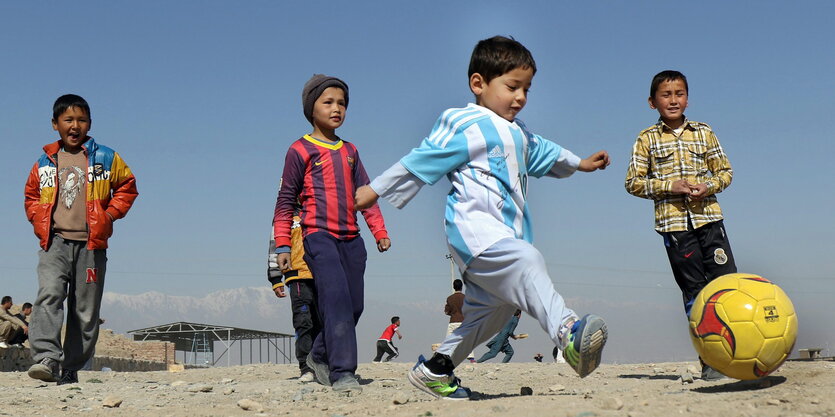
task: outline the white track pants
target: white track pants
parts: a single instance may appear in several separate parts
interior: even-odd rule
[[[559,328],[569,319],[577,317],[574,311],[566,307],[563,297],[556,292],[547,271],[543,256],[536,248],[526,241],[508,238],[495,243],[472,261],[463,276],[466,287],[463,309],[464,320],[460,326],[448,335],[436,352],[450,356],[454,365],[459,365],[475,347],[493,337],[504,325],[518,308],[537,320],[555,344],[559,345]]]

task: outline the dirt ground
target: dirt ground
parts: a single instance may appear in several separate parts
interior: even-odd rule
[[[762,380],[747,382],[732,380],[682,382],[682,375],[695,370],[693,363],[671,363],[628,365],[604,365],[585,379],[579,379],[567,365],[552,363],[464,364],[456,372],[477,395],[473,401],[436,400],[412,387],[405,377],[409,365],[403,363],[361,364],[358,370],[363,391],[358,394],[337,393],[316,383],[302,383],[297,380],[297,366],[268,364],[188,370],[181,372],[79,372],[80,384],[57,386],[30,379],[22,372],[0,373],[0,396],[4,400],[0,415],[17,416],[259,416],[263,415],[320,416],[560,416],[581,417],[604,416],[835,416],[835,362],[788,362],[774,374]],[[530,388],[532,395],[520,395],[524,386]]]

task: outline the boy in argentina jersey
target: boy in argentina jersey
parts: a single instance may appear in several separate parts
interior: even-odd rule
[[[607,335],[606,323],[598,316],[588,315],[580,319],[555,290],[540,252],[531,245],[532,231],[526,198],[528,176],[565,178],[577,170],[588,172],[606,168],[610,158],[604,150],[582,159],[556,144],[530,132],[516,116],[525,104],[536,66],[530,52],[516,40],[497,36],[479,42],[474,49],[469,70],[470,86],[477,103],[445,111],[422,143],[367,186],[356,191],[357,208],[368,207],[381,196],[400,209],[410,201],[424,184],[434,184],[446,176],[453,186],[447,198],[445,221],[448,244],[466,285],[462,325],[448,336],[429,361],[421,358],[407,376],[412,384],[433,396],[448,399],[469,399],[470,390],[461,386],[453,371],[475,347],[493,337],[518,308],[536,318],[554,343],[563,348],[567,360],[582,378],[598,366]]]

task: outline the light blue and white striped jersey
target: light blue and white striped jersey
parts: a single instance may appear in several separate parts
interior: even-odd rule
[[[465,108],[449,109],[442,114],[429,135],[420,145],[400,160],[400,164],[423,183],[432,185],[446,175],[453,185],[447,199],[445,222],[448,243],[458,264],[463,271],[473,258],[498,241],[508,237],[532,241],[532,232],[526,198],[528,176],[539,177],[543,176],[568,177],[578,168],[580,158],[551,141],[529,132],[521,121],[509,122],[488,109],[471,103]],[[402,207],[414,194],[406,196],[393,196],[385,190],[379,190],[372,182],[372,187],[383,197]]]

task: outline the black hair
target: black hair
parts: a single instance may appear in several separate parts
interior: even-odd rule
[[[12,297],[7,295],[2,297],[2,300],[0,300],[0,304],[5,304],[12,301]]]
[[[529,68],[536,74],[536,64],[529,50],[520,43],[512,38],[501,36],[496,36],[479,41],[473,50],[467,76],[471,77],[474,73],[478,73],[489,83],[493,79],[511,71],[516,68]]]
[[[57,120],[61,114],[62,114],[70,108],[75,107],[81,109],[87,114],[88,118],[91,118],[91,114],[89,105],[85,99],[75,94],[66,94],[58,98],[53,105],[53,120]]]
[[[25,310],[32,307],[32,304],[28,302],[25,302],[22,306],[21,310]]]
[[[521,314],[521,310],[519,309],[518,308],[514,314],[514,316],[520,316]]]
[[[668,81],[682,80],[685,86],[685,90],[689,95],[689,88],[687,80],[684,74],[678,71],[672,70],[666,70],[661,72],[660,72],[653,77],[651,84],[650,94],[650,98],[654,98],[658,88],[661,83]]]
[[[398,316],[393,316],[391,319],[391,323],[393,324],[400,320],[400,317]]]
[[[461,291],[463,287],[463,281],[460,279],[455,279],[453,282],[453,287],[454,291]]]

